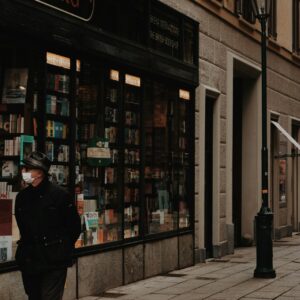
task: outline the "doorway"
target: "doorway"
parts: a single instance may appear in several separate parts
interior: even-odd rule
[[[214,129],[214,113],[215,99],[211,97],[207,96],[206,98],[205,113],[205,225],[205,240],[206,258],[210,258],[213,257],[213,151],[214,147],[213,143]]]
[[[234,243],[235,247],[240,246],[241,244],[241,231],[242,225],[241,221],[242,209],[242,126],[242,122],[243,90],[243,78],[234,78],[233,99],[233,149],[232,156],[233,154],[232,173],[232,212],[234,228]]]

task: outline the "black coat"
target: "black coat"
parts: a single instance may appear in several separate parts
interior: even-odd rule
[[[28,273],[36,274],[44,272],[54,269],[64,268],[72,265],[72,253],[74,249],[74,245],[81,231],[81,224],[79,215],[70,195],[66,190],[59,186],[52,183],[45,179],[39,186],[35,187],[30,186],[19,192],[16,198],[15,209],[15,214],[20,233],[20,237],[16,254],[16,260],[21,270]]]

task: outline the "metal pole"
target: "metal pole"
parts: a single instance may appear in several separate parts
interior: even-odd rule
[[[273,215],[269,207],[268,200],[268,159],[267,136],[267,85],[266,62],[266,26],[267,16],[263,14],[259,19],[261,26],[261,47],[262,87],[262,138],[261,161],[262,159],[261,172],[261,176],[262,184],[261,188],[262,198],[262,205],[260,210],[255,218],[256,230],[256,268],[254,272],[254,277],[263,278],[273,278],[277,276],[273,268],[273,260],[272,237]]]

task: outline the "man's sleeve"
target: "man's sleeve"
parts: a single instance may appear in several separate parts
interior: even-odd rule
[[[70,237],[73,244],[75,244],[75,243],[79,236],[81,232],[81,222],[80,217],[77,211],[77,209],[71,196],[70,193],[67,193],[67,201],[65,211],[65,223]]]

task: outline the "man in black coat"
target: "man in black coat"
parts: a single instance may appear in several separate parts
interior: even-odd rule
[[[68,267],[72,266],[72,250],[81,230],[80,218],[71,196],[66,190],[59,186],[52,183],[48,180],[48,173],[51,163],[45,154],[38,152],[33,152],[30,156],[23,161],[24,165],[22,169],[22,177],[24,181],[28,186],[17,194],[15,206],[15,214],[20,233],[20,237],[16,254],[16,260],[22,273],[22,277],[25,291],[30,300],[61,300],[63,295],[65,281]]]

